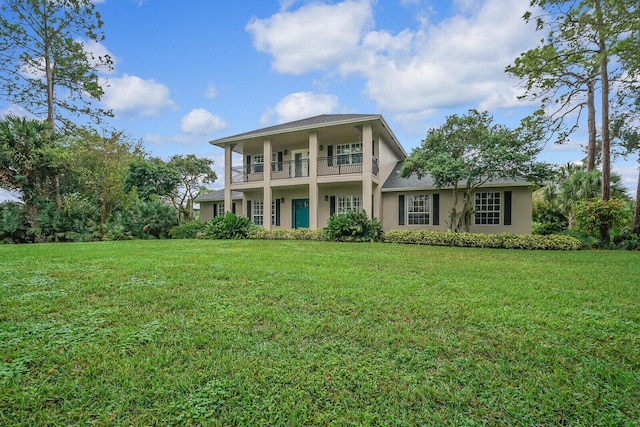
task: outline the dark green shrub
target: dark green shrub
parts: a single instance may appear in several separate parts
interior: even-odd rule
[[[22,243],[27,241],[27,220],[24,214],[22,204],[15,202],[4,202],[0,204],[0,240],[4,243]]]
[[[136,203],[129,210],[115,212],[112,216],[111,220],[105,225],[106,231],[106,238],[113,240],[124,240],[136,238],[140,239],[159,238],[168,238],[170,229],[177,225],[178,221],[178,212],[174,207],[157,200],[152,200]]]
[[[385,233],[385,242],[394,243],[417,244],[439,246],[474,247],[479,248],[499,248],[522,249],[551,250],[576,250],[582,247],[581,241],[569,236],[554,235],[544,236],[538,235],[494,234],[483,234],[440,232],[420,230],[391,230]]]
[[[263,240],[312,240],[319,241],[324,240],[324,231],[321,229],[315,229],[313,230],[308,228],[288,229],[267,229],[260,227],[251,232],[249,236],[250,239]]]
[[[200,238],[205,229],[205,223],[198,220],[187,222],[177,226],[169,230],[169,235],[174,239],[189,239]]]
[[[225,215],[214,218],[205,224],[203,235],[204,238],[217,239],[247,239],[251,233],[256,227],[250,219],[246,217],[238,216],[231,212],[227,212]]]
[[[327,240],[334,241],[343,241],[360,242],[369,241],[371,242],[380,240],[382,236],[382,226],[379,220],[375,219],[369,219],[365,211],[354,211],[350,210],[346,212],[338,215],[333,215],[329,218],[327,226],[324,231],[324,235]]]

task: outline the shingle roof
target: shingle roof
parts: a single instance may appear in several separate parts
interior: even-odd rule
[[[420,190],[437,189],[434,179],[429,175],[427,175],[422,178],[418,178],[416,174],[412,174],[410,177],[406,178],[401,177],[400,174],[405,161],[399,161],[385,182],[382,187],[382,191],[389,191],[409,189]],[[528,186],[532,184],[522,179],[514,179],[510,180],[504,179],[496,179],[487,183],[485,186]]]
[[[194,198],[194,202],[198,203],[212,201],[224,201],[224,189],[221,190],[218,190],[203,194],[195,199]],[[242,199],[244,193],[236,191],[232,191],[232,200]]]
[[[216,143],[229,140],[243,139],[249,137],[267,134],[279,133],[318,126],[322,126],[345,122],[360,120],[367,118],[376,119],[380,119],[382,116],[375,114],[326,114],[272,126],[259,129],[210,141],[212,143]]]

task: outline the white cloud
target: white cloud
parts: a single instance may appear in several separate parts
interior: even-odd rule
[[[433,109],[462,107],[487,109],[506,108],[521,105],[516,99],[519,92],[516,81],[505,74],[504,69],[523,51],[535,45],[539,36],[535,34],[534,28],[525,24],[521,17],[529,7],[529,0],[457,0],[454,5],[458,14],[442,21],[433,23],[423,17],[425,10],[417,11],[420,28],[406,29],[395,34],[385,30],[372,30],[373,18],[372,2],[367,1],[346,0],[335,4],[308,4],[292,12],[281,11],[267,19],[253,19],[246,28],[253,36],[255,48],[272,56],[274,69],[280,73],[300,74],[312,71],[340,72],[343,76],[358,75],[365,79],[365,94],[384,110],[389,110],[396,114],[422,114]],[[418,4],[412,1],[404,1],[403,5]]]
[[[211,99],[215,99],[218,95],[218,93],[217,89],[213,83],[208,83],[207,89],[206,89],[204,94],[205,98]]]
[[[364,31],[373,24],[373,16],[370,2],[366,0],[348,0],[333,5],[317,3],[307,4],[292,12],[283,10],[267,19],[252,19],[245,28],[254,36],[254,45],[257,50],[268,53],[274,57],[273,66],[278,72],[290,74],[301,74],[314,70],[326,70],[347,61],[358,53],[360,40]],[[292,2],[285,2],[287,6]]]
[[[118,60],[102,43],[92,40],[84,40],[78,39],[75,41],[82,44],[89,63],[103,73],[112,74],[115,70],[115,66]],[[112,68],[103,65],[107,58],[112,61]]]
[[[136,76],[125,74],[122,77],[110,78],[102,83],[105,93],[102,100],[106,107],[112,110],[116,116],[123,117],[148,116],[155,116],[168,109],[172,110],[176,109],[176,104],[171,100],[169,89],[163,84],[159,83],[152,79],[146,80]]]
[[[333,113],[337,108],[339,104],[338,98],[335,95],[321,94],[309,92],[298,92],[289,95],[280,100],[274,109],[269,109],[263,116],[261,120],[261,124],[267,124],[271,121],[271,117],[274,113],[277,117],[277,123],[283,123],[317,115]]]
[[[31,113],[21,106],[14,104],[9,104],[7,107],[0,110],[0,118],[3,118],[7,116],[13,116],[22,117],[30,119],[34,119],[37,117]]]
[[[198,135],[210,135],[218,131],[226,128],[227,124],[218,116],[214,115],[205,109],[199,108],[200,109],[195,109],[188,113],[181,121],[181,129],[183,133]]]

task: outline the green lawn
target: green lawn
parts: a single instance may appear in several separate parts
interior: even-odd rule
[[[508,251],[381,244],[351,244],[293,241],[216,241],[186,240],[0,246],[0,425],[327,425],[622,425],[640,425],[640,253],[587,251],[569,252]]]

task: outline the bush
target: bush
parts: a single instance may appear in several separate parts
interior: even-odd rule
[[[27,241],[27,221],[23,211],[23,207],[20,203],[12,202],[4,202],[0,204],[0,240],[4,243],[21,243]]]
[[[391,230],[385,233],[385,242],[394,243],[417,244],[439,246],[474,247],[483,248],[535,249],[540,250],[579,250],[582,246],[581,241],[569,236],[554,235],[544,236],[538,235],[494,234],[483,234],[439,232],[420,230]]]
[[[324,233],[322,229],[316,229],[314,230],[306,228],[290,229],[266,229],[261,227],[256,229],[249,234],[249,239],[264,240],[312,240],[319,241],[324,240]]]
[[[174,239],[190,239],[201,238],[203,233],[205,229],[205,223],[198,220],[187,222],[177,226],[169,230],[169,235]]]
[[[115,212],[110,220],[105,226],[107,232],[106,237],[112,240],[126,240],[136,238],[142,239],[157,238],[168,238],[170,229],[177,225],[178,221],[178,212],[174,207],[157,200],[139,202],[134,205],[128,210]]]
[[[379,220],[375,219],[369,219],[365,211],[354,211],[350,210],[341,214],[331,216],[328,221],[327,227],[324,231],[325,238],[330,241],[351,241],[349,242],[379,241],[382,236],[382,226]]]
[[[227,212],[225,215],[214,218],[205,224],[204,230],[202,234],[204,238],[217,239],[245,239],[249,238],[250,233],[257,228],[249,218],[238,216],[231,212]]]
[[[605,201],[597,198],[579,202],[574,207],[574,212],[576,224],[576,228],[583,231],[592,236],[605,240],[609,237],[609,233],[612,228],[621,228],[625,224],[630,222],[632,213],[632,205],[620,199],[613,199]],[[601,241],[601,244],[606,247],[609,245],[609,241]]]

